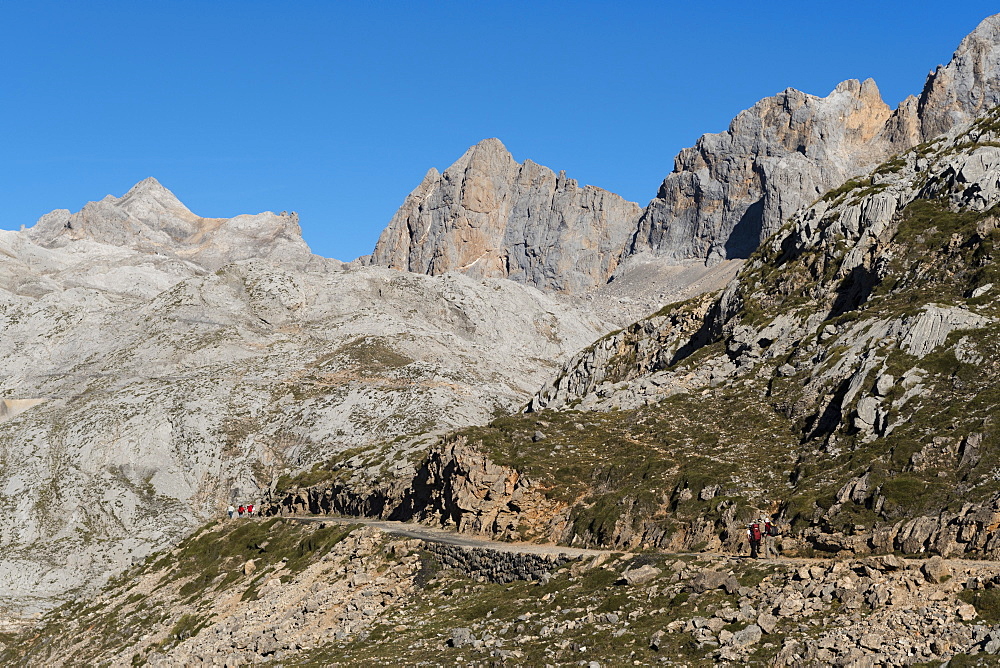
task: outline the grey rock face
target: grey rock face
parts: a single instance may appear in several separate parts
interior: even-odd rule
[[[499,277],[557,292],[581,292],[606,282],[616,269],[622,249],[631,235],[641,208],[607,191],[591,186],[579,187],[576,181],[530,161],[518,164],[498,139],[487,139],[474,146],[442,174],[431,168],[418,188],[412,192],[382,234],[369,261],[375,265],[434,275],[455,271],[475,277]]]
[[[648,250],[670,259],[744,257],[800,208],[850,178],[864,173],[891,155],[942,134],[1000,104],[1000,14],[986,18],[959,46],[950,63],[931,73],[919,98],[910,96],[892,113],[883,101],[873,81],[846,80],[824,99],[789,89],[739,114],[725,133],[702,135],[695,147],[683,150],[675,159],[675,170],[663,181],[657,196],[643,212],[633,244],[626,251],[627,255]]]
[[[929,75],[925,86],[916,104],[921,138],[927,140],[946,132],[956,125],[967,122],[1000,104],[1000,14],[988,17],[961,42],[948,66],[939,66]],[[900,108],[907,109],[912,105],[903,104]]]
[[[81,240],[88,240],[187,260],[213,271],[230,262],[252,258],[263,258],[303,267],[313,257],[302,237],[296,214],[266,212],[255,215],[242,215],[229,219],[198,217],[187,208],[152,176],[137,184],[119,199],[109,195],[100,201],[87,203],[81,211],[72,214],[66,210],[55,210],[44,216],[26,234],[30,240],[43,247],[52,248]]]
[[[873,81],[848,80],[838,86],[827,98],[820,98],[791,89],[761,101],[737,116],[725,133],[703,135],[693,148],[684,149],[675,159],[675,171],[664,180],[655,199],[645,209],[628,254],[649,251],[671,259],[745,257],[798,208],[813,201],[831,187],[887,158],[893,147],[874,141],[891,114]]]
[[[640,214],[635,205],[596,187],[578,188],[575,182],[528,161],[519,166],[496,139],[484,140],[442,174],[432,169],[389,224],[369,260],[373,264],[428,274],[459,271],[475,276],[505,277],[548,290],[581,293],[606,282],[624,259],[646,253],[671,263],[695,258],[713,263],[726,258],[744,258],[795,213],[847,179],[863,174],[892,155],[937,136],[1000,103],[1000,17],[989,17],[960,44],[951,62],[931,73],[919,98],[911,96],[894,111],[883,101],[874,81],[846,80],[824,99],[792,89],[764,99],[735,118],[726,132],[702,135],[694,147],[682,150],[655,197]]]

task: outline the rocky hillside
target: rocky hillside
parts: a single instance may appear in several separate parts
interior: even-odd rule
[[[680,512],[689,501],[709,501],[720,537],[733,536],[739,517],[723,510],[750,506],[780,516],[809,547],[822,550],[966,553],[996,556],[1000,547],[992,538],[1000,502],[994,476],[996,333],[998,314],[991,293],[1000,282],[993,254],[1000,197],[1000,110],[891,160],[864,177],[827,193],[761,248],[731,284],[710,304],[684,304],[601,341],[580,355],[533,401],[533,407],[636,408],[630,419],[617,414],[613,422],[659,423],[664,444],[677,454],[680,444],[701,445],[701,455],[732,462],[730,471],[688,463],[666,478],[674,483],[660,511]],[[620,528],[614,540],[643,535]]]
[[[1000,103],[1000,15],[989,17],[960,44],[950,63],[931,72],[919,97],[910,96],[894,111],[883,101],[874,81],[847,80],[824,98],[789,89],[761,101],[737,116],[724,133],[702,135],[694,147],[681,150],[654,198],[639,215],[636,206],[598,188],[583,187],[529,161],[519,166],[495,138],[479,143],[443,174],[432,169],[390,222],[370,259],[373,264],[428,274],[458,271],[474,276],[505,277],[543,289],[580,294],[629,271],[628,257],[652,255],[670,263],[693,259],[714,263],[725,258],[745,258],[797,211],[850,178],[864,174],[888,158],[975,118]]]
[[[669,307],[637,324],[603,337],[575,357],[531,402],[531,412],[448,434],[409,470],[387,475],[377,453],[330,463],[326,481],[278,500],[283,512],[344,512],[455,523],[460,530],[512,537],[540,537],[569,544],[676,550],[745,550],[745,522],[765,512],[784,526],[783,549],[789,554],[935,553],[950,556],[999,557],[1000,489],[996,481],[996,431],[999,311],[992,296],[1000,282],[995,256],[1000,198],[1000,109],[884,163],[870,173],[827,193],[763,245],[722,293]],[[325,479],[321,470],[303,486]]]
[[[178,539],[232,502],[259,501],[278,477],[341,452],[406,435],[479,423],[520,407],[566,355],[608,329],[600,320],[512,282],[453,276],[434,278],[373,267],[361,268],[310,256],[291,217],[263,214],[213,222],[191,216],[163,186],[146,180],[124,196],[89,205],[56,227],[52,213],[24,232],[0,232],[0,401],[0,509],[9,520],[0,529],[0,600],[15,611],[44,608],[78,587],[92,587],[108,574]],[[220,224],[198,243],[182,225],[186,219],[193,227]],[[218,263],[250,253],[264,258],[235,261],[213,270]]]
[[[901,666],[952,661],[952,665],[993,665],[1000,650],[999,567],[994,563],[876,557],[859,560],[807,559],[759,562],[715,555],[613,554],[541,558],[483,547],[463,548],[385,534],[376,529],[335,524],[302,524],[273,519],[224,522],[203,528],[170,551],[155,555],[109,584],[93,599],[69,603],[49,613],[28,631],[0,634],[0,657],[6,665],[208,666],[213,665],[418,665],[424,663],[615,666],[620,665],[870,665]]]

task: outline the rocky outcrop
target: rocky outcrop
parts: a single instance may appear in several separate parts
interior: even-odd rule
[[[462,532],[506,538],[522,537],[543,537],[547,539],[562,535],[566,529],[567,506],[550,500],[538,486],[512,468],[495,464],[485,454],[467,444],[467,439],[460,436],[446,438],[432,448],[416,469],[403,468],[394,476],[371,476],[355,462],[344,462],[344,481],[326,482],[299,489],[283,490],[277,499],[262,508],[264,515],[332,514],[379,518],[404,521],[418,520],[453,527]]]
[[[622,248],[631,234],[640,206],[594,186],[580,187],[577,182],[529,160],[519,165],[498,139],[487,139],[474,146],[442,174],[431,168],[418,188],[413,191],[384,230],[370,259],[371,264],[433,275],[458,271],[474,277],[503,278],[557,292],[579,293],[607,282],[617,266]]]
[[[623,329],[605,336],[567,361],[558,375],[544,385],[528,404],[527,410],[558,409],[569,406],[583,410],[603,405],[603,399],[614,397],[618,408],[630,408],[645,402],[638,397],[648,394],[661,398],[685,389],[666,370],[675,360],[680,350],[699,330],[714,300],[710,297],[699,297],[691,300],[683,306],[676,306],[634,323]],[[623,390],[632,390],[632,396],[626,400]],[[629,382],[639,378],[643,379],[639,385]]]
[[[182,259],[213,271],[231,262],[253,258],[260,258],[303,268],[313,257],[302,237],[296,214],[266,212],[255,215],[241,215],[229,219],[200,217],[194,214],[154,178],[150,177],[137,184],[121,197],[108,196],[99,201],[86,204],[81,211],[72,214],[67,210],[55,210],[40,218],[36,225],[26,230],[27,238],[41,246],[51,248],[86,240]]]

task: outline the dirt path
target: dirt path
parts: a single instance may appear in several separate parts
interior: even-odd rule
[[[481,548],[511,553],[546,555],[565,555],[571,557],[586,557],[616,554],[629,554],[622,551],[582,549],[555,545],[546,545],[518,542],[506,542],[496,541],[481,537],[459,534],[453,531],[411,523],[363,518],[330,516],[288,516],[283,519],[302,522],[334,522],[344,524],[360,524],[377,528],[388,533],[442,544],[473,548]]]
[[[391,534],[442,544],[473,548],[482,548],[511,553],[546,555],[564,555],[575,558],[617,554],[627,556],[632,554],[621,550],[603,550],[578,548],[556,545],[544,545],[531,543],[494,541],[480,536],[460,534],[452,530],[405,522],[381,520],[366,518],[325,516],[289,516],[284,519],[308,523],[317,522],[334,522],[344,524],[360,524],[377,528]],[[775,559],[757,559],[757,563],[791,566],[805,566],[830,563],[844,558],[832,557],[782,557]],[[953,568],[967,571],[977,569],[1000,571],[1000,561],[973,560],[957,558],[944,560]],[[689,556],[702,558],[738,561],[749,561],[750,557],[745,555],[711,552],[677,553],[676,556]],[[924,563],[926,559],[904,558],[905,563],[918,566]],[[859,556],[852,559],[860,559],[865,557]]]

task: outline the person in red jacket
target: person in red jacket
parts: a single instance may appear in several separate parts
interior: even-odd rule
[[[241,518],[245,516],[246,509],[244,505],[240,505],[238,509],[238,514]]]
[[[747,534],[750,546],[750,557],[754,559],[759,558],[759,551],[761,543],[763,539],[763,533],[764,529],[763,524],[758,520],[756,520],[747,526]]]

